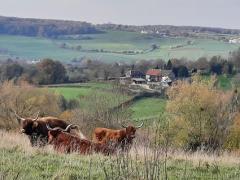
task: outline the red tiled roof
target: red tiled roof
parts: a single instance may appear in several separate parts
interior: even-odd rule
[[[147,75],[156,76],[160,76],[161,74],[161,70],[159,69],[151,69],[147,71],[146,74]]]

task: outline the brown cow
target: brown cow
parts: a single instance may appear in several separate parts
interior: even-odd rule
[[[36,118],[23,118],[18,115],[15,112],[15,116],[16,116],[18,121],[21,126],[21,128],[20,132],[26,134],[29,138],[32,146],[43,146],[47,144],[48,136],[48,129],[46,128],[46,124],[50,124],[48,125],[54,128],[55,127],[60,127],[64,129],[69,125],[68,123],[63,120],[59,119],[55,117],[43,117],[39,118],[39,112],[38,115],[37,114]],[[71,129],[68,130],[72,133],[77,135],[78,134],[76,130],[77,128],[78,130],[78,126],[74,125],[76,126],[71,126]],[[81,132],[80,131],[79,135],[81,138],[85,138]]]
[[[124,151],[128,151],[130,148],[132,144],[134,137],[135,139],[135,134],[137,129],[142,127],[143,126],[143,122],[138,126],[137,127],[131,126],[127,126],[121,125],[125,128],[124,129],[116,130],[105,128],[95,128],[94,132],[93,133],[93,142],[103,144],[113,143],[115,147],[119,148]]]
[[[70,128],[73,125],[71,124],[66,127],[66,129],[63,129],[59,127],[51,128],[47,124],[48,134],[48,143],[53,145],[54,149],[59,152],[64,153],[79,152],[77,153],[84,154],[90,154],[94,152],[99,153],[101,153],[105,155],[113,154],[115,149],[110,146],[97,143],[94,143],[90,141],[85,139],[81,139],[81,138],[72,134],[68,133]]]

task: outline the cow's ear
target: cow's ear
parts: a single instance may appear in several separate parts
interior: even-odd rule
[[[34,121],[33,124],[33,126],[31,127],[36,128],[38,126],[38,122]]]

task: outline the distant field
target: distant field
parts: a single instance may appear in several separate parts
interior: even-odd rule
[[[225,75],[220,76],[218,78],[219,82],[218,86],[222,89],[224,90],[228,90],[232,88],[232,77],[229,77]]]
[[[60,87],[58,88],[50,88],[53,90],[57,93],[61,94],[62,95],[67,99],[74,99],[88,95],[91,93],[92,89],[90,88],[80,87],[82,88],[76,87]]]
[[[68,85],[66,85],[58,87],[51,87],[50,90],[52,90],[62,95],[67,99],[74,99],[82,97],[89,95],[95,91],[100,91],[98,92],[109,89],[113,86],[109,83],[87,83],[74,87],[68,87]]]
[[[117,98],[115,96],[110,90],[112,86],[111,84],[103,83],[89,83],[87,84],[82,86],[76,87],[59,87],[49,88],[52,90],[62,95],[67,99],[72,99],[81,98],[80,103],[80,104],[83,108],[88,102],[84,97],[86,97],[92,94],[98,93],[100,95],[105,95],[113,98]],[[146,119],[157,118],[164,112],[166,104],[166,100],[158,98],[145,98],[135,102],[134,103],[134,104],[130,106],[130,108],[133,112],[132,118],[135,120],[141,120]],[[125,98],[129,99],[128,98],[127,95]]]
[[[217,75],[218,81],[217,87],[223,90],[230,90],[233,86],[233,81],[232,83],[233,77],[231,76],[223,75],[219,75],[218,77]],[[210,76],[208,75],[204,76],[202,76],[203,79],[208,80],[210,79]]]
[[[92,103],[104,105],[100,103],[106,103],[105,106],[109,108],[112,108],[130,99],[131,97],[127,95],[121,95],[117,94],[112,91],[113,87],[114,86],[110,83],[86,83],[79,86],[73,87],[74,86],[68,87],[68,85],[60,87],[50,87],[49,89],[55,92],[56,93],[63,95],[65,98],[69,100],[74,99],[78,99],[80,104],[80,108],[87,108],[85,107],[91,108],[92,104]]]
[[[133,116],[132,118],[136,120],[146,119],[155,118],[159,118],[160,115],[165,111],[166,101],[166,100],[158,98],[145,98],[136,102],[130,107],[133,112]]]
[[[47,57],[67,62],[75,58],[88,58],[100,60],[107,62],[114,62],[119,61],[130,62],[142,59],[154,59],[161,58],[165,59],[174,58],[180,58],[185,57],[189,59],[196,59],[202,56],[211,57],[209,56],[218,55],[227,56],[230,51],[237,49],[240,45],[236,45],[209,39],[176,38],[161,38],[134,32],[108,31],[107,33],[99,34],[89,34],[82,36],[86,38],[76,40],[72,40],[64,38],[55,40],[33,37],[0,35],[0,58],[15,57],[30,59],[39,59]],[[67,47],[75,47],[80,46],[80,50],[75,50],[68,48],[61,48],[61,44],[66,44]],[[151,44],[155,44],[160,48],[151,51]],[[137,52],[139,53],[127,54],[121,53],[124,51],[130,51]],[[192,44],[187,45],[188,40]]]

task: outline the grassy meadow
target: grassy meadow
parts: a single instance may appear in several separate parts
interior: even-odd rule
[[[218,83],[217,86],[219,89],[225,90],[229,90],[233,88],[233,84],[237,82],[233,82],[234,78],[234,76],[224,75],[226,74],[217,76]],[[205,75],[200,77],[202,78],[202,79],[207,81],[210,80],[211,76],[209,75]]]
[[[80,106],[83,107],[87,104],[88,99],[86,97],[90,96],[93,94],[99,94],[105,96],[109,96],[113,98],[116,98],[114,93],[111,92],[112,87],[111,83],[86,83],[88,84],[74,87],[68,87],[67,85],[63,87],[53,87],[49,89],[59,94],[63,95],[66,99],[70,100],[71,99],[80,99]],[[130,107],[131,112],[132,110],[132,119],[135,120],[145,120],[157,118],[164,112],[166,104],[166,100],[161,98],[145,98],[135,101]],[[132,97],[130,97],[130,96],[126,96],[126,100],[127,100]]]
[[[172,38],[166,37],[162,38],[151,35],[148,35],[135,32],[115,31],[107,31],[106,33],[81,35],[83,39],[73,39],[64,37],[57,39],[48,39],[36,37],[13,36],[5,35],[0,35],[0,57],[4,58],[11,57],[27,59],[33,59],[50,58],[67,62],[75,58],[79,59],[83,58],[87,58],[101,60],[107,62],[114,62],[118,61],[131,62],[141,59],[156,59],[160,58],[164,59],[175,58],[180,58],[184,57],[190,59],[196,59],[203,56],[210,57],[214,55],[219,55],[226,57],[230,51],[237,49],[239,45],[230,44],[225,42],[210,39],[190,38]],[[155,43],[159,48],[152,50],[150,46]],[[122,52],[125,51],[134,51],[139,53],[127,54]],[[72,48],[61,48],[62,43],[69,47],[74,47]],[[79,50],[73,49],[78,46],[82,47]],[[188,42],[192,42],[189,45]]]
[[[152,143],[155,130],[149,137],[147,133],[155,128],[149,126],[149,129],[143,128],[137,131],[135,142],[130,152],[123,154],[118,154],[111,156],[104,156],[100,154],[85,155],[85,156],[74,153],[72,154],[64,154],[58,153],[53,150],[51,144],[43,148],[35,148],[31,147],[28,139],[24,134],[20,134],[15,131],[0,131],[0,179],[21,179],[26,180],[37,179],[62,179],[66,180],[75,179],[120,179],[127,179],[140,180],[147,179],[151,180],[160,179],[240,179],[240,162],[239,153],[224,152],[219,155],[198,151],[193,153],[187,152],[162,145],[155,149]],[[50,87],[50,90],[61,94],[68,99],[73,99],[80,98],[80,106],[89,103],[88,97],[93,96],[91,100],[95,103],[94,99],[95,95],[108,96],[110,100],[116,98],[112,90],[114,85],[103,83],[88,83],[77,86],[73,86]],[[133,113],[132,120],[144,120],[157,119],[165,111],[166,100],[158,98],[143,98],[133,103],[130,107]],[[223,84],[228,84],[229,78],[224,77],[219,77]],[[122,101],[126,101],[131,97],[124,96]],[[222,85],[227,87],[228,85]]]
[[[229,154],[227,153],[221,156],[204,154],[199,152],[189,154],[181,152],[170,152],[167,154],[162,151],[156,152],[146,146],[134,145],[129,154],[118,154],[114,156],[105,156],[98,154],[89,155],[85,156],[76,154],[61,154],[54,152],[51,146],[48,146],[44,148],[32,148],[26,136],[20,134],[15,132],[7,132],[1,131],[0,134],[1,138],[0,147],[0,179],[22,179],[26,180],[35,179],[39,180],[42,179],[95,179],[151,179],[151,180],[156,179],[240,179],[239,157],[233,154]]]
[[[93,94],[99,94],[99,95],[112,97],[113,99],[115,98],[115,94],[111,91],[113,87],[111,83],[87,83],[84,85],[73,87],[64,86],[62,87],[55,87],[50,89],[62,95],[67,99],[80,99],[80,106],[83,107],[87,104],[89,99],[85,98],[92,95]],[[136,101],[132,104],[130,105],[130,109],[132,112],[132,120],[148,120],[155,119],[159,118],[164,111],[165,111],[166,103],[166,99],[153,97],[147,97]],[[233,86],[233,77],[231,77],[226,75],[222,75],[217,77],[218,79],[218,88],[221,89],[226,90],[230,90]],[[210,79],[210,76],[202,76],[203,79],[208,80]],[[132,97],[128,96],[125,99],[126,100],[127,100]],[[124,101],[124,98],[121,102],[125,102]]]
[[[112,84],[110,83],[85,83],[83,84],[71,86],[67,85],[67,84],[62,86],[56,87],[57,86],[51,87],[50,86],[50,90],[54,91],[54,92],[62,95],[67,99],[74,99],[79,98],[90,95],[94,92],[96,91],[101,92],[107,91],[111,89],[112,88]]]
[[[144,98],[134,103],[130,108],[133,112],[132,118],[136,120],[145,120],[150,119],[159,118],[160,115],[165,111],[166,101],[166,100],[159,98]]]

